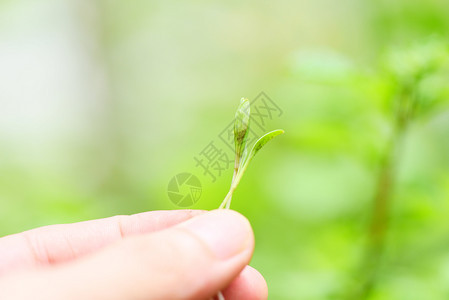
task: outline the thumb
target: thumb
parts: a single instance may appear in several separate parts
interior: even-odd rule
[[[249,262],[254,248],[254,238],[249,222],[237,212],[227,210],[211,211],[173,227],[156,233],[129,238],[96,254],[65,265],[27,275],[30,288],[25,288],[23,277],[17,285],[17,290],[14,289],[15,284],[8,284],[5,288],[14,290],[25,298],[30,297],[22,293],[32,293],[34,299],[175,299],[207,299],[227,287]]]

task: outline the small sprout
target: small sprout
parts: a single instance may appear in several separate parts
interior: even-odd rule
[[[234,126],[234,130],[235,152],[236,152],[234,173],[229,191],[219,208],[222,209],[224,208],[229,209],[231,204],[232,196],[240,181],[249,164],[255,155],[271,140],[277,136],[284,133],[284,131],[279,129],[267,133],[258,139],[254,145],[248,150],[247,136],[250,128],[250,104],[248,99],[242,98],[236,113],[236,118]]]

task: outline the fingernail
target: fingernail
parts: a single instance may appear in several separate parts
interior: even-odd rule
[[[250,225],[246,218],[234,211],[226,210],[216,210],[196,217],[181,224],[180,226],[188,229],[206,244],[215,255],[218,258],[224,260],[228,259],[251,247],[253,243],[253,233]]]

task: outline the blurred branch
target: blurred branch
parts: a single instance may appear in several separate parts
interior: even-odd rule
[[[349,299],[355,299],[360,300],[369,298],[377,284],[387,244],[387,238],[389,226],[389,221],[393,198],[394,187],[396,179],[396,172],[403,149],[403,139],[411,122],[417,117],[422,115],[425,110],[423,106],[426,98],[420,91],[420,85],[426,77],[438,71],[445,63],[447,56],[447,43],[436,39],[435,38],[404,51],[392,51],[388,57],[387,69],[396,83],[397,95],[393,104],[395,109],[392,127],[392,134],[379,166],[379,171],[371,218],[367,239],[367,243],[362,261],[359,267],[358,282],[356,288],[350,290]]]
[[[390,213],[392,204],[396,170],[402,153],[402,142],[411,121],[412,121],[417,102],[412,88],[403,87],[398,99],[394,123],[394,130],[391,138],[388,144],[383,158],[380,164],[379,173],[377,181],[377,187],[374,199],[371,220],[368,235],[368,240],[363,260],[361,266],[362,281],[350,299],[367,299],[372,292],[376,284],[386,244]]]

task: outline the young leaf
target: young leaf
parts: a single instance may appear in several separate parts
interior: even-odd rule
[[[249,159],[252,159],[258,152],[266,144],[275,137],[284,133],[284,130],[279,129],[270,132],[261,137],[254,145],[251,151]]]
[[[271,140],[277,136],[283,134],[285,130],[278,129],[267,133],[257,140],[255,144],[253,146],[250,152],[246,152],[243,157],[241,163],[241,170],[243,166],[250,164],[249,163],[252,159],[259,151],[261,149]]]
[[[241,179],[249,164],[254,157],[259,151],[261,149],[271,140],[277,136],[283,134],[284,130],[279,129],[270,132],[264,135],[256,141],[256,142],[253,146],[250,152],[245,152],[245,154],[240,163],[239,169],[235,179],[235,186],[236,184],[237,186]]]
[[[241,157],[246,146],[246,142],[248,133],[250,117],[250,103],[248,99],[242,98],[239,106],[235,115],[234,132],[234,136],[236,156],[236,161],[240,161],[240,157]]]

